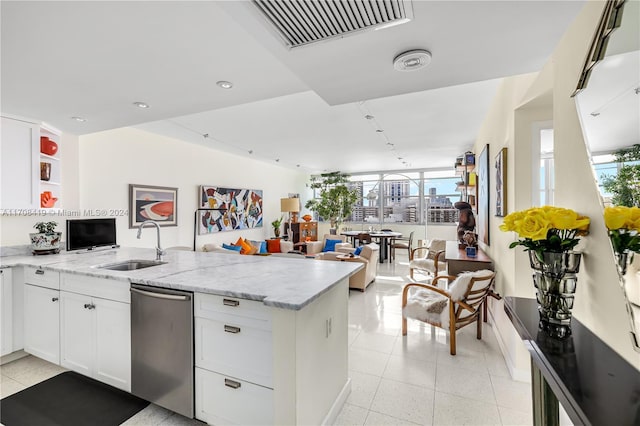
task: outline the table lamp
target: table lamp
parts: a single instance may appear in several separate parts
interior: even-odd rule
[[[289,214],[288,228],[286,234],[287,236],[291,237],[291,223],[297,223],[297,214],[300,210],[299,205],[299,198],[281,198],[281,212],[288,212]]]

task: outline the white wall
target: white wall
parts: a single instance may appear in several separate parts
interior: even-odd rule
[[[65,233],[65,220],[72,215],[77,214],[79,206],[79,173],[78,169],[79,147],[79,140],[77,136],[70,134],[62,134],[59,143],[59,155],[62,169],[61,182],[62,186],[61,190],[60,211],[55,213],[48,212],[44,215],[25,214],[20,216],[2,216],[0,225],[0,247],[30,245],[29,233],[38,232],[32,227],[36,222],[45,221],[58,221],[57,231]]]
[[[531,207],[532,179],[531,175],[533,160],[531,146],[532,124],[538,121],[552,120],[554,124],[555,190],[555,204],[575,210],[590,217],[592,222],[589,236],[583,239],[579,247],[583,254],[583,261],[578,280],[574,317],[585,325],[634,366],[640,370],[640,354],[633,351],[628,334],[629,329],[622,293],[619,285],[613,257],[603,220],[601,200],[592,173],[574,100],[570,96],[574,89],[595,28],[605,2],[588,2],[574,23],[570,26],[542,71],[536,75],[518,76],[505,80],[481,130],[474,150],[478,154],[486,142],[490,144],[489,157],[492,165],[496,155],[503,146],[508,148],[508,162],[507,205],[509,213]],[[508,245],[518,237],[513,233],[503,233],[498,229],[502,219],[496,216],[492,205],[490,217],[491,245],[483,248],[494,259],[498,273],[496,288],[503,296],[534,297],[534,290],[527,255],[521,249],[509,250]],[[521,377],[528,372],[528,356],[504,312],[503,303],[491,302],[491,310],[497,333],[508,364],[514,376]],[[490,183],[490,194],[495,194],[495,181]]]
[[[230,154],[212,150],[205,147],[131,128],[121,128],[80,137],[80,196],[82,209],[128,210],[128,184],[138,184],[178,188],[178,227],[162,227],[161,235],[163,247],[180,246],[193,246],[194,212],[198,206],[198,191],[200,185],[208,185],[263,190],[264,227],[248,230],[221,232],[197,237],[197,248],[208,242],[227,243],[235,242],[240,236],[252,239],[264,239],[274,235],[270,222],[280,216],[280,198],[285,198],[290,193],[300,193],[304,205],[307,190],[308,174]],[[118,243],[124,246],[139,247],[155,247],[156,234],[152,229],[145,229],[140,240],[136,239],[137,229],[128,229],[128,215],[121,215],[117,218]]]

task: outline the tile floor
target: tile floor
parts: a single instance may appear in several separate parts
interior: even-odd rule
[[[511,380],[491,327],[485,324],[481,342],[475,338],[475,326],[468,326],[458,332],[457,356],[449,355],[447,332],[413,321],[409,321],[409,331],[406,337],[401,336],[401,293],[403,284],[408,281],[408,262],[399,255],[394,264],[380,264],[376,281],[364,293],[351,289],[349,304],[349,373],[352,380],[352,391],[336,421],[337,425],[532,425],[530,384]],[[30,356],[0,367],[0,396],[5,397],[62,372],[63,368]],[[126,422],[125,425],[203,425],[152,404]]]

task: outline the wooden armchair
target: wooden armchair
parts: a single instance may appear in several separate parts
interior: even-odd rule
[[[402,305],[403,314],[402,321],[402,336],[407,335],[407,318],[416,319],[444,329],[450,332],[450,355],[456,355],[456,330],[475,322],[477,323],[477,339],[482,339],[482,322],[483,310],[486,319],[486,296],[501,297],[492,292],[491,288],[495,278],[495,272],[488,270],[479,271],[462,273],[458,277],[443,275],[434,278],[434,282],[439,282],[440,279],[447,279],[450,283],[447,289],[442,289],[427,284],[409,283],[403,288]],[[409,290],[418,288],[409,298]]]
[[[409,264],[410,278],[414,279],[414,270],[423,271],[430,275],[437,276],[441,270],[443,273],[447,268],[447,264],[444,260],[445,256],[446,240],[435,239],[431,241],[428,247],[418,247],[411,250],[409,257]]]

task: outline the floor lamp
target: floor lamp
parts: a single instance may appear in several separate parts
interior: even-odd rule
[[[300,210],[300,204],[298,198],[281,198],[281,212],[285,212],[289,213],[288,229],[286,235],[291,238],[291,223],[297,223],[297,215]]]

